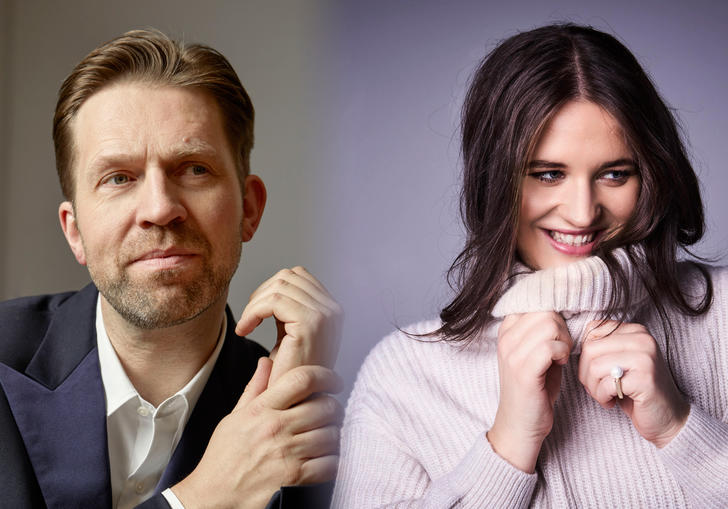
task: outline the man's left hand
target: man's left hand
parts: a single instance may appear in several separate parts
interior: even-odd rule
[[[338,353],[343,313],[341,308],[319,281],[302,267],[298,266],[291,269],[283,269],[259,286],[251,296],[235,329],[236,334],[243,336],[249,334],[266,318],[275,316],[278,333],[276,344],[269,357],[274,361],[269,383],[275,382],[280,376],[294,367],[306,365],[317,365],[332,368]]]

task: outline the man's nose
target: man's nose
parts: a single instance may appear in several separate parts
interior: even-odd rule
[[[137,222],[141,227],[158,226],[165,226],[175,222],[184,221],[187,217],[187,211],[179,196],[179,191],[174,183],[165,172],[160,169],[147,171],[139,192],[137,207]]]
[[[565,186],[564,193],[562,197],[562,208],[565,219],[576,228],[586,228],[593,225],[601,213],[601,206],[597,195],[591,182],[578,180],[572,182],[571,186]]]

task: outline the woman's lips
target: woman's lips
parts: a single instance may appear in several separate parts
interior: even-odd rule
[[[572,256],[585,256],[591,254],[601,234],[601,230],[581,231],[576,231],[568,232],[555,230],[541,229],[544,233],[553,247],[560,252]]]

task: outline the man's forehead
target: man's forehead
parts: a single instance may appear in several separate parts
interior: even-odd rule
[[[155,85],[134,82],[115,85],[103,89],[92,96],[82,105],[72,123],[74,147],[84,153],[84,159],[114,156],[150,148],[163,152],[170,157],[201,153],[213,156],[219,155],[224,136],[224,128],[217,103],[209,94],[195,89]]]

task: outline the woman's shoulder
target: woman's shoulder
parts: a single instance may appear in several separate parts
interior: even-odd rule
[[[376,377],[401,374],[403,369],[409,371],[416,366],[433,362],[441,355],[445,355],[450,348],[449,344],[443,341],[436,333],[442,324],[438,318],[415,323],[398,329],[389,334],[377,343],[367,356],[361,368],[360,375],[372,372]]]
[[[405,390],[419,391],[423,389],[450,385],[453,372],[459,372],[466,376],[471,370],[475,373],[483,373],[483,364],[489,364],[496,352],[496,343],[483,335],[466,344],[449,341],[434,333],[443,325],[439,319],[419,322],[399,329],[384,337],[368,354],[357,376],[356,387],[367,392],[382,392],[390,393],[394,387]]]
[[[711,265],[699,263],[692,261],[681,261],[678,266],[678,272],[680,280],[680,285],[683,292],[694,304],[701,302],[708,288],[708,280],[712,289],[713,303],[720,302],[727,303],[728,295],[728,266],[724,265]]]

